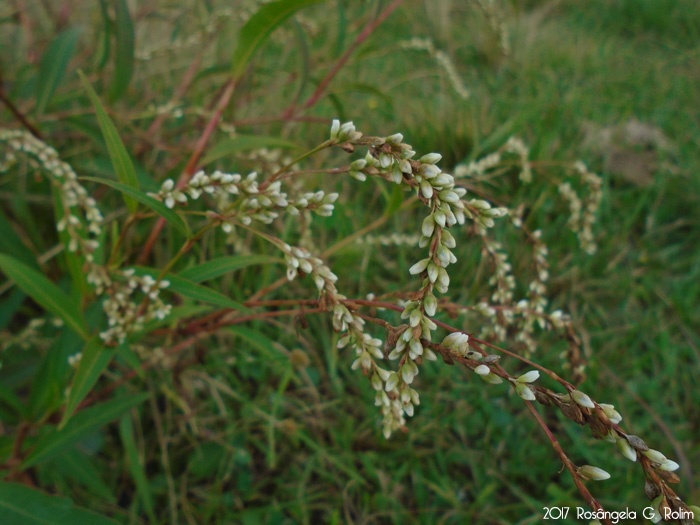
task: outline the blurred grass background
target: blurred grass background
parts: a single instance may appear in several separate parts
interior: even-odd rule
[[[571,313],[589,354],[588,378],[580,387],[601,402],[613,403],[624,416],[623,426],[681,464],[679,493],[692,505],[700,501],[695,468],[700,458],[698,373],[700,362],[700,178],[700,4],[693,0],[496,1],[511,52],[504,56],[499,37],[475,2],[408,0],[355,54],[331,85],[328,95],[306,115],[324,118],[323,122],[250,123],[251,119],[279,115],[300,92],[306,98],[382,3],[338,1],[308,9],[275,33],[240,86],[225,119],[240,133],[280,136],[310,147],[326,139],[330,117],[353,120],[361,131],[377,136],[401,131],[418,152],[442,152],[445,169],[495,150],[513,133],[525,139],[534,161],[585,161],[604,178],[604,198],[597,226],[598,253],[590,256],[580,251],[553,181],[561,174],[543,163],[531,185],[521,186],[515,176],[498,179],[487,191],[508,206],[529,202],[528,227],[542,229],[551,253],[551,305]],[[384,441],[368,381],[350,370],[351,357],[337,350],[328,319],[311,317],[304,331],[290,322],[259,323],[225,332],[169,366],[157,367],[127,388],[155,393],[133,421],[136,451],[144,463],[153,512],[146,512],[125,463],[121,432],[112,427],[36,472],[39,487],[72,497],[76,504],[113,515],[124,523],[537,523],[545,506],[586,506],[546,439],[521,402],[504,388],[485,386],[457,368],[428,364],[417,379],[422,402],[406,433]],[[178,176],[201,129],[201,116],[223,82],[242,14],[255,12],[253,2],[187,2],[152,1],[130,5],[136,33],[136,68],[127,96],[113,106],[112,116],[132,152],[147,143],[138,167],[157,181]],[[0,61],[5,91],[22,107],[31,108],[37,66],[31,62],[57,34],[58,7],[37,1],[0,5]],[[65,159],[87,174],[101,172],[108,163],[85,95],[73,73],[37,124]],[[574,461],[600,466],[613,477],[590,488],[609,510],[645,508],[641,468],[569,422],[547,412],[547,420]],[[342,292],[351,297],[413,289],[406,270],[422,253],[415,247],[381,248],[352,245],[330,259]],[[389,187],[319,176],[305,179],[302,187],[333,189],[341,193],[334,217],[314,222],[315,241],[321,250],[381,216],[391,196]],[[614,174],[592,137],[598,130],[627,123],[633,118],[659,129],[671,143],[643,181]],[[62,27],[81,27],[79,50],[70,69],[82,68],[108,90],[111,64],[96,73],[103,52],[100,7],[80,1]],[[42,253],[56,236],[35,225],[50,216],[50,201],[37,204],[31,190],[2,179],[3,206]],[[458,237],[458,263],[453,271],[452,298],[469,305],[487,294],[477,246]],[[204,53],[198,76],[181,106],[184,115],[167,121],[157,148],[148,144],[149,106],[166,104],[198,52]],[[281,268],[242,271],[221,280],[221,290],[240,300],[280,277]],[[401,46],[411,38],[428,38],[451,59],[470,96],[464,101],[430,53]],[[527,246],[504,225],[493,234],[506,243],[517,277],[528,265]],[[38,354],[6,355],[5,384],[21,385]],[[562,370],[561,343],[544,333],[535,359],[556,371]],[[378,233],[417,232],[420,209],[392,217]],[[275,297],[314,297],[313,285],[303,282],[279,291]],[[251,163],[242,157],[219,160],[208,167],[243,172]],[[230,249],[211,240],[198,255],[201,259]],[[163,243],[154,257],[162,265],[179,245]],[[341,166],[344,158],[325,156],[309,167]],[[235,249],[255,253],[263,247],[244,237]],[[32,31],[30,40],[22,16],[30,16]],[[302,349],[306,359],[291,359],[293,349]],[[8,125],[12,116],[3,108],[0,117]]]

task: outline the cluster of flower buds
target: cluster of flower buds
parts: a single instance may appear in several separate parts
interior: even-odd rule
[[[572,167],[579,174],[588,191],[587,195],[582,200],[574,189],[571,183],[566,182],[559,185],[559,191],[563,198],[569,203],[570,215],[568,222],[569,228],[577,234],[580,246],[586,253],[593,254],[597,249],[592,229],[596,221],[596,217],[602,198],[602,179],[597,175],[591,172],[583,162],[577,160]]]
[[[532,174],[529,156],[529,149],[519,137],[511,136],[503,147],[503,151],[515,154],[519,156],[521,167],[521,171],[519,177],[522,182],[529,183],[532,181]]]
[[[485,229],[494,225],[493,219],[507,214],[505,208],[492,208],[489,202],[476,199],[466,204],[462,199],[466,193],[466,189],[456,186],[454,177],[437,167],[442,155],[431,153],[415,159],[416,153],[411,146],[403,142],[403,135],[399,133],[386,137],[364,137],[351,122],[343,124],[334,120],[331,129],[331,140],[349,151],[353,150],[354,145],[366,145],[369,149],[365,157],[352,162],[349,173],[351,177],[363,181],[369,176],[380,176],[397,184],[406,184],[415,190],[419,198],[430,210],[421,225],[421,234],[418,240],[419,248],[429,247],[428,256],[414,264],[409,273],[423,277],[421,289],[414,298],[406,302],[402,318],[407,319],[410,325],[397,339],[389,358],[400,360],[399,369],[395,376],[396,380],[385,384],[385,391],[390,399],[407,398],[403,393],[413,381],[419,371],[418,366],[424,358],[435,359],[435,354],[422,343],[430,342],[432,333],[437,327],[429,317],[435,315],[439,303],[433,291],[447,293],[450,281],[447,268],[457,260],[452,250],[456,245],[455,237],[447,229],[457,224],[464,224],[467,217],[473,219],[477,226]],[[400,418],[391,419],[390,415],[385,415],[385,429],[395,429]]]
[[[226,210],[224,215],[213,213],[221,222],[222,228],[226,233],[231,233],[234,227],[232,223],[236,220],[247,226],[254,221],[270,225],[279,215],[278,211],[283,210],[292,215],[298,215],[301,210],[309,210],[320,216],[330,216],[334,208],[333,203],[338,197],[337,193],[326,194],[322,191],[304,193],[297,199],[290,199],[281,189],[281,181],[275,181],[261,189],[257,182],[258,172],[252,172],[245,177],[238,174],[223,173],[217,170],[209,176],[202,171],[195,173],[184,188],[178,189],[172,179],[165,180],[158,193],[149,193],[150,196],[164,202],[168,208],[173,208],[178,204],[186,204],[189,199],[195,200],[204,194],[211,195],[215,200],[219,209]],[[231,210],[231,203],[229,198],[232,194],[242,197],[236,203],[235,209]]]
[[[363,245],[400,246],[415,246],[419,240],[419,236],[415,234],[404,234],[395,232],[389,235],[367,235],[359,238],[356,242]]]
[[[29,164],[44,173],[49,175],[53,184],[57,187],[61,200],[63,216],[57,223],[58,232],[68,232],[68,250],[72,252],[80,252],[88,262],[93,262],[93,254],[100,245],[96,239],[101,234],[103,217],[94,199],[88,196],[87,192],[78,181],[78,176],[69,164],[61,160],[54,149],[24,130],[16,130],[0,129],[0,144],[4,144],[7,148],[4,159],[0,164],[0,172],[6,170],[17,161],[17,154],[21,153],[29,160]]]
[[[0,355],[9,349],[15,347],[24,350],[29,350],[32,346],[36,347],[38,343],[46,342],[48,344],[52,339],[46,338],[42,335],[42,330],[47,324],[47,320],[43,318],[35,318],[30,320],[26,327],[21,331],[13,335],[8,331],[0,331]],[[54,318],[51,322],[54,328],[59,328],[63,326],[63,321],[59,318]]]
[[[300,275],[311,275],[318,290],[321,302],[332,314],[333,329],[341,335],[336,346],[340,349],[348,348],[354,350],[355,358],[351,366],[353,370],[361,369],[365,375],[371,378],[371,384],[377,392],[376,405],[381,407],[383,418],[383,427],[385,436],[389,437],[391,433],[405,425],[404,414],[413,415],[415,405],[419,403],[418,394],[405,383],[398,389],[398,377],[396,373],[388,371],[378,365],[376,361],[384,359],[381,340],[364,332],[365,321],[345,304],[346,297],[336,289],[337,276],[318,258],[313,256],[305,249],[278,242],[278,246],[284,253],[287,266],[287,276],[290,281]],[[403,375],[409,384],[412,379],[407,368]]]
[[[163,319],[170,313],[172,306],[164,302],[160,296],[161,291],[170,285],[169,281],[165,280],[158,281],[149,275],[137,276],[132,269],[116,272],[107,286],[106,291],[107,296],[103,304],[103,309],[107,317],[109,328],[99,334],[101,338],[106,344],[123,343],[129,334],[143,329],[146,323],[156,319]]]

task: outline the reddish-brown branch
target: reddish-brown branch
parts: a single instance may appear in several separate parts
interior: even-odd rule
[[[561,459],[564,465],[571,474],[575,484],[581,494],[592,508],[597,511],[605,511],[600,504],[593,496],[582,481],[575,470],[575,466],[567,456],[557,439],[544,421],[539,413],[530,401],[525,401],[527,406],[540,426],[544,431],[551,443],[553,447]],[[607,524],[612,525],[611,519],[603,518],[603,522]]]
[[[26,117],[14,104],[7,96],[0,85],[0,101],[2,101],[19,122],[31,133],[38,139],[43,140],[43,135]]]
[[[306,101],[301,108],[305,109],[309,109],[317,103],[331,82],[356,50],[401,4],[404,0],[394,0],[383,12],[379,14],[375,20],[369,23],[336,63],[332,69],[321,82],[315,91]],[[294,115],[296,107],[292,105],[282,114],[285,119]]]

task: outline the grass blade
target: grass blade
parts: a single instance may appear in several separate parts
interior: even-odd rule
[[[43,274],[32,268],[9,256],[0,254],[0,269],[26,293],[49,312],[63,319],[68,325],[85,339],[89,337],[84,317],[78,305]]]
[[[82,82],[92,102],[96,112],[98,121],[103,134],[116,175],[120,182],[132,188],[138,190],[139,184],[132,161],[113,123],[107,113],[98,96],[83,74],[79,71]],[[125,196],[125,200],[130,211],[134,213],[138,207],[138,203],[133,197]]]
[[[0,513],[3,518],[3,525],[117,525],[116,521],[88,510],[77,507],[68,499],[62,497],[50,495],[27,486],[13,483],[0,482]]]
[[[137,492],[145,509],[151,523],[156,523],[157,521],[154,510],[154,502],[145,470],[137,449],[133,433],[133,426],[129,414],[125,414],[120,421],[119,427],[120,437],[126,453],[130,472],[136,486]]]
[[[148,393],[139,394],[120,397],[89,408],[76,414],[66,426],[60,430],[56,428],[41,438],[24,462],[21,468],[25,469],[56,456],[64,450],[80,441],[104,425],[120,417],[123,413],[146,400],[152,394]]]
[[[241,30],[236,49],[234,53],[232,73],[235,81],[241,77],[255,54],[259,50],[275,29],[298,10],[318,3],[323,0],[282,0],[264,5],[250,19]]]
[[[115,21],[114,26],[116,42],[115,49],[115,64],[113,81],[111,85],[108,97],[110,102],[114,102],[123,96],[127,89],[133,75],[134,65],[134,28],[126,0],[117,0],[114,2],[115,10]]]

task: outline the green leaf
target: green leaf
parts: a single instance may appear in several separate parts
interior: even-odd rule
[[[146,400],[152,394],[148,393],[129,395],[114,399],[89,408],[78,413],[71,420],[62,430],[55,428],[38,441],[35,447],[26,458],[21,467],[24,470],[55,456],[91,434],[104,425],[120,417],[124,412]]]
[[[111,29],[112,23],[109,15],[107,1],[105,0],[99,0],[101,12],[104,24],[104,29],[101,35],[96,54],[97,58],[97,69],[101,71],[106,66],[111,50]]]
[[[300,65],[300,78],[299,85],[294,100],[294,106],[300,100],[309,79],[310,65],[310,54],[308,40],[305,30],[299,22],[295,20],[294,23],[298,44],[299,50],[301,56]]]
[[[41,116],[44,112],[50,101],[55,90],[64,78],[68,65],[75,51],[76,45],[81,32],[80,28],[72,28],[65,31],[56,38],[50,45],[41,58],[36,87],[36,115]]]
[[[58,427],[59,430],[63,429],[80,403],[86,397],[108,365],[115,353],[115,348],[106,348],[97,337],[92,339],[86,346],[82,353],[82,357],[80,361],[72,383],[69,396],[63,417]]]
[[[126,452],[127,460],[130,472],[134,480],[139,497],[146,510],[150,523],[156,523],[157,521],[154,510],[154,502],[144,467],[138,452],[134,438],[132,421],[129,414],[125,414],[120,421],[119,430],[122,443]]]
[[[3,525],[115,525],[119,523],[109,518],[75,506],[69,499],[57,496],[50,495],[27,486],[13,483],[0,482],[0,513]]]
[[[91,457],[77,450],[63,452],[44,466],[49,469],[55,469],[59,471],[63,477],[72,482],[76,482],[85,487],[91,493],[110,503],[114,503],[116,499],[115,495],[103,479],[103,473],[94,465]]]
[[[211,148],[203,158],[200,164],[205,165],[224,157],[232,156],[241,152],[264,148],[298,149],[300,147],[293,142],[278,137],[270,136],[240,135],[233,138],[224,139]]]
[[[29,247],[23,242],[21,238],[16,232],[2,210],[0,208],[0,253],[5,253],[38,270],[40,269],[35,255]]]
[[[107,185],[121,192],[146,206],[164,218],[184,234],[189,237],[189,229],[186,223],[178,213],[164,205],[163,203],[151,197],[140,191],[129,186],[113,180],[95,177],[81,177],[80,180],[86,180],[102,184]]]
[[[234,79],[238,80],[243,74],[254,55],[266,41],[275,29],[298,10],[319,3],[323,0],[282,0],[266,4],[259,9],[249,20],[241,30],[236,49],[233,56],[233,64],[232,71]]]
[[[9,256],[0,254],[0,269],[24,291],[49,312],[63,319],[68,325],[85,339],[89,337],[84,317],[79,306],[67,295],[41,273]]]
[[[256,255],[248,256],[229,256],[213,259],[199,265],[180,272],[178,275],[193,282],[198,283],[206,281],[236,270],[249,266],[276,263],[283,263],[283,260],[275,257]]]
[[[135,170],[131,159],[113,123],[107,113],[98,96],[81,71],[79,71],[82,82],[95,108],[99,125],[102,131],[115,172],[117,177],[120,182],[136,190],[140,189]],[[125,196],[125,200],[130,211],[134,213],[138,206],[137,201],[130,197]]]
[[[84,341],[74,332],[70,330],[62,330],[58,337],[42,359],[39,368],[32,376],[30,396],[30,416],[34,421],[38,421],[45,415],[58,410],[63,403],[65,390],[68,385],[71,369],[68,359],[84,347]]]
[[[207,303],[243,311],[249,311],[245,306],[212,289],[196,283],[175,274],[168,274],[165,278],[170,282],[170,286],[166,289],[193,299]],[[137,275],[150,275],[156,279],[160,274],[160,271],[156,269],[143,267],[133,267]]]
[[[110,102],[114,102],[123,96],[127,89],[133,75],[134,65],[134,29],[132,20],[128,10],[128,6],[126,0],[115,0],[114,4],[115,8],[115,21],[114,25],[116,41],[115,52],[116,50],[114,74],[108,97]]]

